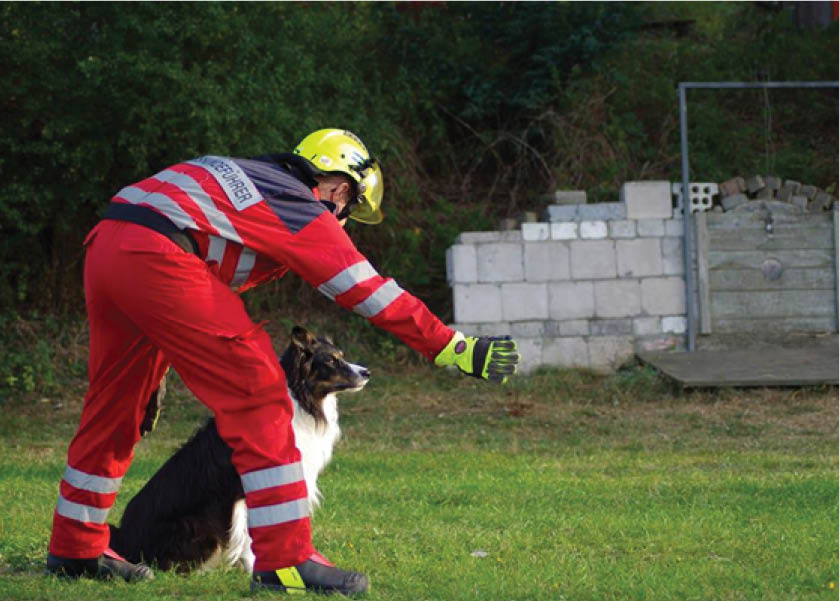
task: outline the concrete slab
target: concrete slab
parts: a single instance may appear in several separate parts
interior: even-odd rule
[[[657,369],[676,381],[684,388],[711,387],[741,387],[798,386],[828,384],[838,385],[838,355],[837,336],[830,342],[798,347],[760,347],[749,349],[711,350],[699,350],[692,353],[660,351],[636,353],[641,361]]]

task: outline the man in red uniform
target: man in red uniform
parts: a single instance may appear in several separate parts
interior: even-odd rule
[[[78,430],[71,443],[55,511],[47,564],[48,570],[63,576],[120,577],[134,581],[154,576],[147,566],[131,564],[109,551],[106,517],[133,456],[148,401],[171,365],[194,394],[214,412],[219,434],[233,450],[232,460],[243,481],[255,562],[252,587],[287,591],[299,589],[350,594],[368,589],[365,575],[340,569],[327,562],[312,546],[306,487],[291,425],[292,408],[282,370],[266,332],[248,316],[237,293],[292,270],[328,297],[390,332],[440,366],[453,365],[474,376],[503,383],[516,370],[516,344],[508,338],[471,338],[450,329],[393,280],[382,277],[355,247],[341,226],[348,217],[372,224],[381,222],[382,170],[359,139],[350,132],[327,128],[308,135],[292,153],[245,159],[209,156],[177,164],[116,193],[103,219],[86,237],[85,290],[90,333],[89,385]]]

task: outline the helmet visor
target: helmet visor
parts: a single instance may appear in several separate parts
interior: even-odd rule
[[[358,183],[359,196],[358,197],[359,201],[353,208],[349,218],[368,224],[377,224],[383,221],[383,214],[380,207],[382,202],[384,189],[381,170],[378,163],[374,163],[372,167],[366,169],[364,175]]]

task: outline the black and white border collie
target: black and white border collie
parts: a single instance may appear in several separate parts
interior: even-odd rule
[[[217,432],[214,418],[210,418],[155,474],[127,505],[119,526],[110,525],[110,549],[132,562],[144,562],[164,570],[174,569],[185,572],[198,568],[239,565],[249,573],[253,571],[254,557],[247,528],[247,513],[241,480],[231,461],[232,451],[223,441]],[[292,331],[291,342],[281,359],[294,407],[293,429],[303,468],[311,511],[319,505],[321,495],[317,485],[317,476],[331,459],[334,445],[340,436],[336,393],[362,390],[369,380],[369,372],[365,367],[346,362],[341,351],[329,339],[315,336],[297,325]]]

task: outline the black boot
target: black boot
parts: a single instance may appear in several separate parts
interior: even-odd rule
[[[129,582],[154,579],[154,574],[150,568],[142,564],[131,563],[116,555],[104,554],[97,558],[87,559],[63,558],[48,554],[47,561],[47,572],[63,578],[75,579],[81,577],[85,577],[103,580],[119,577]]]
[[[349,596],[366,592],[368,588],[368,581],[365,575],[357,572],[342,570],[330,564],[309,559],[301,564],[293,567],[270,571],[254,572],[252,576],[251,587],[252,592],[260,590],[273,590],[285,592],[298,592],[307,591],[321,593],[338,593]]]

